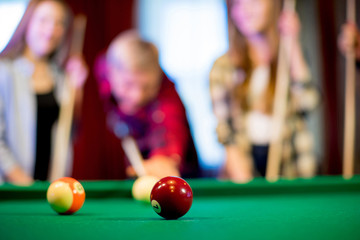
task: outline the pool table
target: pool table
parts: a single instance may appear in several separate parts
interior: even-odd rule
[[[345,180],[338,176],[324,176],[311,179],[280,180],[273,183],[267,182],[263,179],[256,179],[246,184],[237,184],[227,181],[221,181],[214,179],[193,179],[188,181],[193,190],[194,198],[192,207],[186,215],[177,220],[164,220],[153,211],[150,205],[135,201],[131,196],[132,180],[120,181],[82,181],[87,195],[83,208],[73,215],[59,215],[52,210],[46,200],[46,192],[49,182],[37,182],[30,187],[18,187],[8,184],[0,185],[0,239],[59,239],[63,240],[74,239],[190,239],[347,239],[360,239],[360,176],[356,176],[349,180]]]

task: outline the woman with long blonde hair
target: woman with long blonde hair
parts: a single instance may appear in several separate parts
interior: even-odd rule
[[[60,98],[62,94],[65,70],[70,80],[77,89],[81,88],[87,76],[87,69],[80,56],[68,58],[70,43],[72,19],[71,11],[62,0],[33,0],[30,1],[22,19],[9,42],[0,55],[0,179],[22,185],[28,185],[35,179],[46,180],[51,153],[52,127],[58,116]]]
[[[304,116],[306,112],[315,106],[317,95],[310,83],[310,73],[302,52],[299,38],[300,32],[300,24],[298,16],[293,12],[281,12],[281,0],[229,0],[227,4],[228,10],[229,46],[227,53],[216,60],[210,74],[210,86],[214,112],[218,121],[217,132],[219,141],[225,146],[226,154],[223,175],[237,182],[247,182],[257,175],[265,176],[268,150],[271,136],[271,123],[273,103],[275,88],[279,41],[279,37],[290,37],[292,41],[292,48],[285,50],[291,54],[290,65],[290,76],[292,80],[287,113],[282,160],[287,163],[283,174],[293,176],[298,174],[302,176],[313,174],[316,170],[313,152],[311,135],[307,129]],[[304,166],[308,167],[304,172]]]

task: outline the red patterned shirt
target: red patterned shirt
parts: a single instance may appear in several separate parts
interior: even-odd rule
[[[133,115],[128,115],[122,112],[117,106],[116,100],[111,95],[111,91],[110,84],[106,76],[106,70],[105,59],[103,58],[97,61],[96,68],[96,73],[100,89],[100,93],[104,101],[108,115],[109,128],[114,131],[114,114],[116,117],[116,121],[121,123],[125,129],[125,133],[115,134],[119,137],[127,134],[131,135],[136,141],[142,154],[144,159],[147,159],[157,155],[168,156],[180,163],[180,171],[183,177],[192,177],[198,175],[198,166],[197,157],[188,122],[185,109],[173,83],[163,73],[161,86],[157,97]],[[111,119],[109,122],[109,115]]]

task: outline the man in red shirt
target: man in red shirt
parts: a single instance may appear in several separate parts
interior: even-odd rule
[[[106,110],[108,114],[108,125],[115,135],[121,139],[127,136],[132,136],[135,140],[145,161],[144,166],[147,174],[161,177],[170,175],[188,177],[197,177],[199,172],[197,157],[186,115],[185,109],[175,89],[174,85],[161,70],[158,59],[158,51],[153,44],[142,39],[136,31],[131,30],[121,34],[111,43],[105,57],[99,60],[96,67],[97,75],[100,85],[100,91],[107,104]],[[135,176],[134,169],[128,165],[126,169],[127,176]]]

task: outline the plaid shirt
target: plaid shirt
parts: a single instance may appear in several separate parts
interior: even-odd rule
[[[248,112],[243,112],[239,106],[233,98],[233,94],[234,88],[243,82],[245,78],[245,74],[241,69],[237,69],[233,67],[228,56],[224,55],[216,60],[210,73],[210,89],[213,106],[213,110],[217,119],[217,133],[219,142],[226,146],[229,145],[235,145],[244,152],[252,159],[251,152],[252,143],[249,138],[247,131],[247,122]],[[288,103],[287,114],[283,131],[283,151],[282,155],[283,167],[283,175],[288,176],[294,176],[298,174],[299,164],[310,159],[316,162],[313,151],[313,147],[314,143],[312,133],[308,130],[306,119],[307,113],[317,105],[319,97],[318,92],[311,83],[308,78],[302,81],[292,81],[290,88],[290,94]]]

